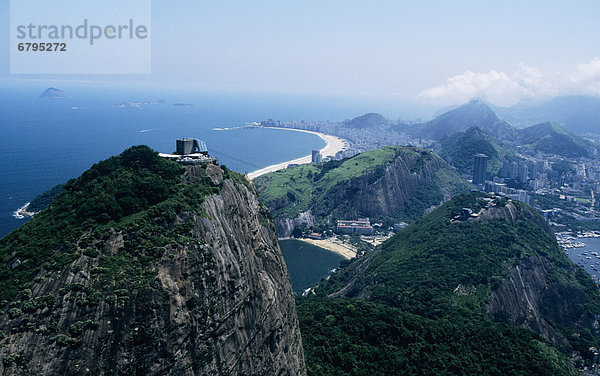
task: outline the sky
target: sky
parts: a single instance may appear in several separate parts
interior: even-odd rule
[[[0,38],[0,81],[37,80],[76,81],[221,91],[273,93],[352,97],[391,103],[410,103],[440,106],[462,103],[476,96],[499,105],[509,106],[519,101],[574,94],[600,95],[600,0],[550,1],[490,1],[482,0],[430,1],[336,0],[270,1],[256,0],[234,1],[151,0],[151,73],[118,75],[10,75],[10,46],[8,37]],[[0,28],[10,35],[11,11],[8,0],[0,4]],[[80,4],[90,0],[71,0]]]

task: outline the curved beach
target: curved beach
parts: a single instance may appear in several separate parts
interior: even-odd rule
[[[317,246],[338,254],[342,256],[347,259],[352,259],[350,258],[356,257],[356,249],[350,246],[344,244],[338,241],[334,241],[327,239],[318,240],[310,239],[296,239],[316,246]]]
[[[348,141],[336,136],[325,134],[319,132],[304,130],[290,128],[272,127],[267,127],[270,129],[275,129],[293,131],[308,133],[317,135],[327,143],[320,151],[323,158],[330,156],[335,156],[340,151],[345,150],[348,146]],[[302,157],[293,160],[272,165],[266,167],[249,173],[247,175],[249,179],[253,179],[264,174],[284,169],[290,164],[306,164],[311,163],[312,156],[309,153],[309,155]]]

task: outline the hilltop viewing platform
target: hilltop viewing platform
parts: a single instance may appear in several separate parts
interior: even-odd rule
[[[218,159],[209,155],[205,142],[196,139],[188,138],[183,138],[176,141],[176,153],[159,153],[159,157],[160,157],[175,161],[184,165],[207,164],[207,163],[218,164]]]

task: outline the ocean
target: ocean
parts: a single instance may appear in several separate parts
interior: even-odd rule
[[[314,135],[291,131],[248,128],[241,128],[247,123],[268,119],[295,120],[341,120],[355,115],[356,107],[351,103],[333,102],[319,98],[265,95],[210,93],[197,93],[177,91],[114,89],[106,86],[90,87],[84,84],[56,85],[72,97],[63,99],[38,97],[51,84],[35,82],[2,86],[0,90],[0,236],[4,236],[26,221],[13,216],[14,212],[39,194],[82,173],[94,163],[120,153],[129,146],[145,144],[160,152],[173,152],[176,138],[191,137],[205,141],[211,155],[218,157],[221,163],[234,170],[243,173],[310,154],[311,150],[325,146],[324,141]],[[124,102],[137,102],[140,107],[120,108],[116,106]],[[194,107],[173,107],[175,103],[190,104]]]
[[[243,127],[248,123],[267,119],[294,120],[342,120],[358,115],[356,103],[301,96],[281,96],[119,89],[104,86],[90,87],[86,84],[16,83],[0,87],[0,238],[25,223],[26,219],[15,219],[14,212],[40,194],[56,185],[78,176],[96,162],[118,154],[131,145],[145,144],[160,152],[173,152],[176,138],[187,137],[198,138],[206,143],[210,154],[219,158],[220,163],[236,171],[244,173],[307,155],[314,149],[323,147],[326,143],[316,135],[291,131]],[[283,252],[291,274],[295,291],[300,292],[330,273],[343,257],[311,245],[298,244],[293,242],[282,242]],[[49,86],[56,86],[72,97],[59,99],[38,97]],[[136,102],[140,107],[122,108],[116,106],[124,102]],[[194,107],[173,107],[175,103],[190,104]]]

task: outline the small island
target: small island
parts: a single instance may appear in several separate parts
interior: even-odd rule
[[[51,87],[47,89],[42,93],[41,93],[39,97],[42,98],[72,98],[67,93],[61,90],[56,88]]]

